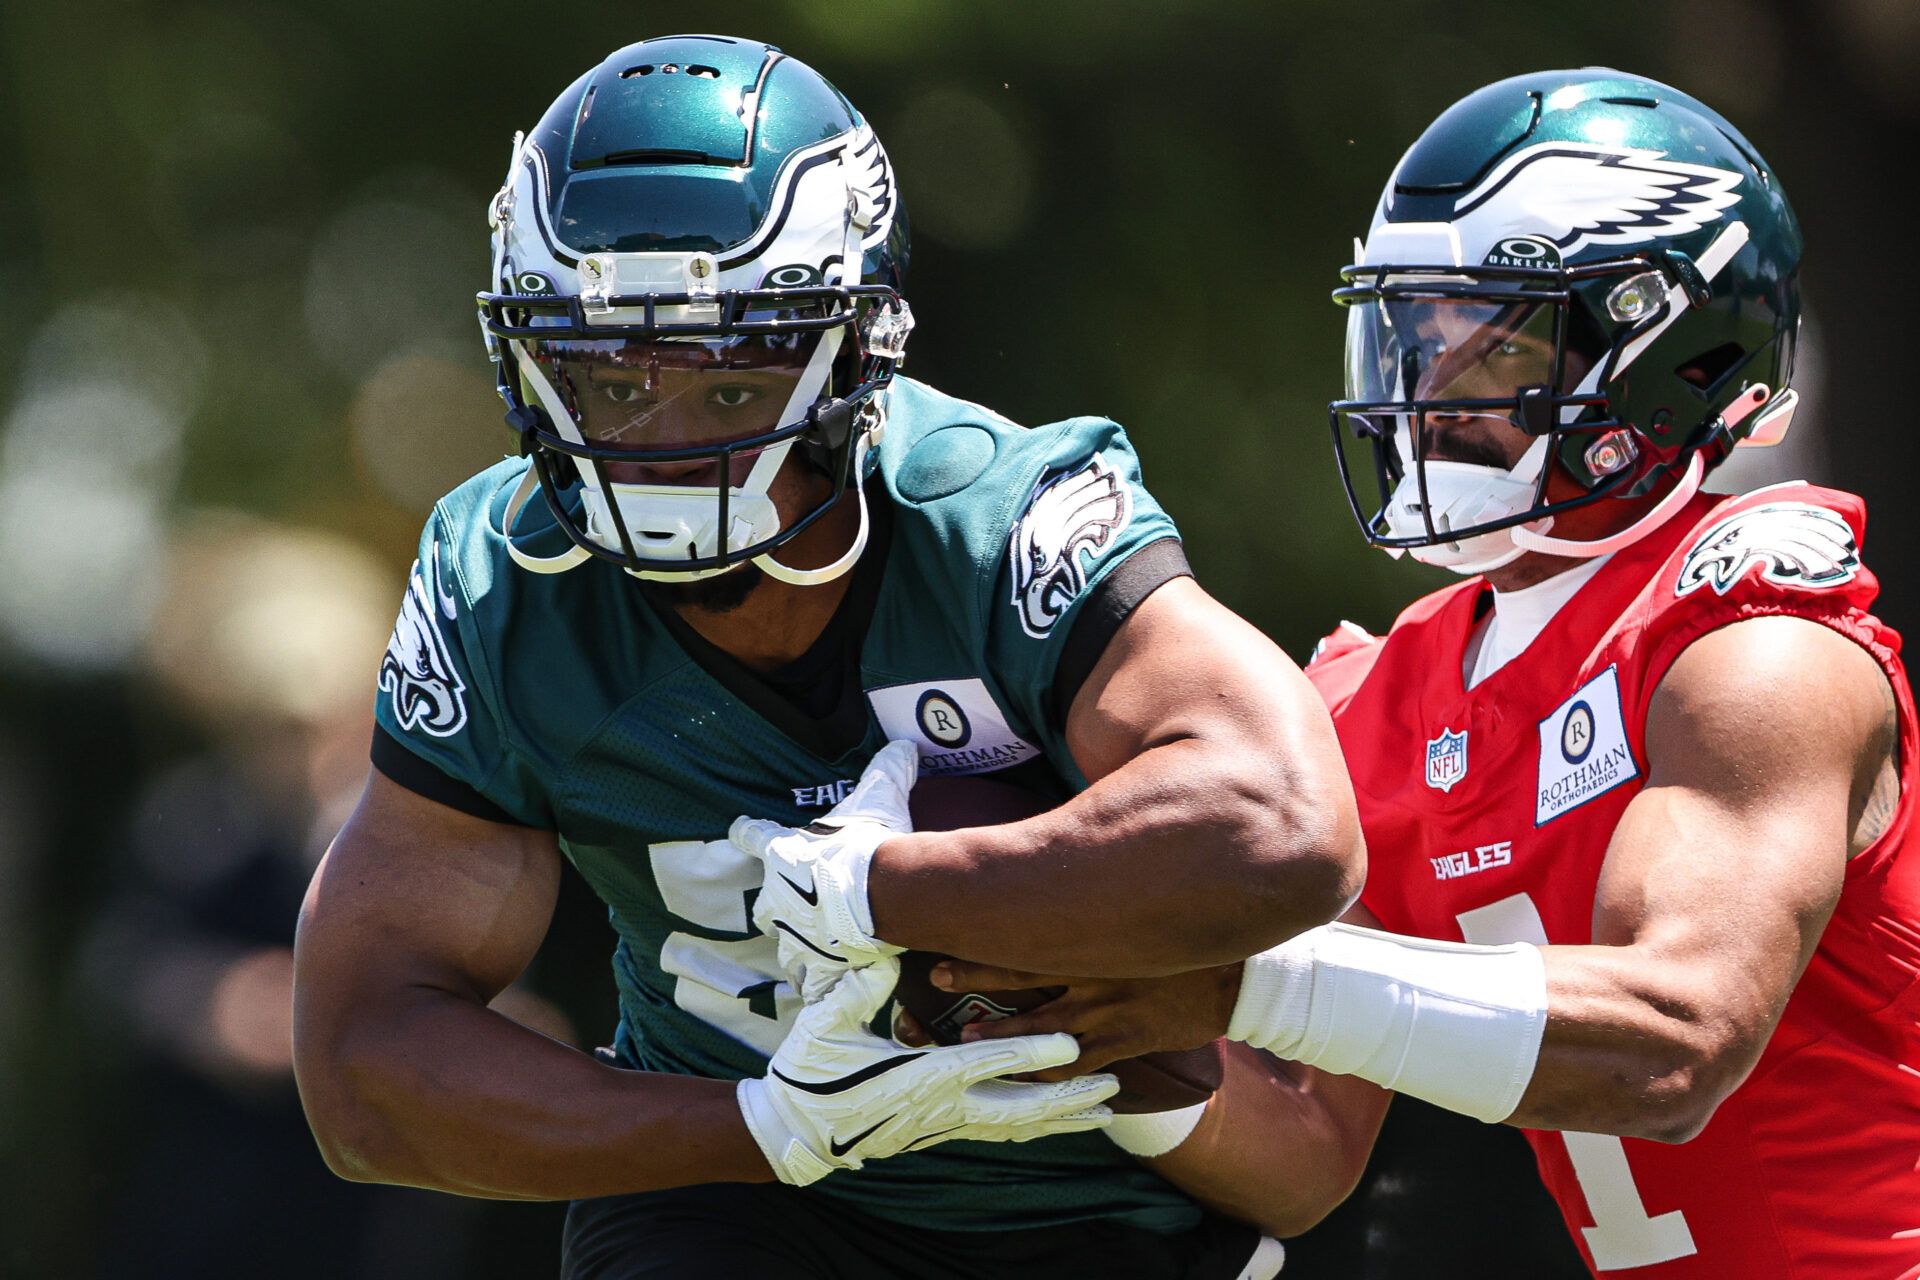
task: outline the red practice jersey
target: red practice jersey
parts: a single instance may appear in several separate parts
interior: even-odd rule
[[[1520,655],[1468,692],[1461,677],[1465,650],[1491,595],[1477,578],[1414,603],[1381,640],[1347,627],[1325,641],[1308,671],[1331,708],[1356,790],[1371,862],[1363,902],[1392,932],[1470,942],[1591,943],[1596,883],[1615,825],[1648,776],[1643,727],[1656,686],[1682,649],[1707,632],[1744,618],[1789,613],[1829,626],[1872,653],[1889,677],[1898,702],[1902,795],[1888,831],[1849,863],[1837,907],[1757,1067],[1689,1143],[1528,1130],[1542,1175],[1595,1274],[1668,1280],[1883,1280],[1920,1275],[1920,852],[1912,851],[1920,743],[1898,636],[1868,612],[1878,584],[1858,558],[1865,506],[1853,496],[1796,483],[1732,499],[1704,494],[1655,534],[1614,556]]]

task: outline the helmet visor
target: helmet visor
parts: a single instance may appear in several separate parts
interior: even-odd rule
[[[1521,388],[1546,386],[1567,392],[1570,368],[1561,358],[1557,322],[1562,310],[1549,302],[1491,303],[1465,299],[1369,300],[1350,309],[1347,349],[1347,399],[1364,402],[1503,402],[1510,405]]]
[[[823,380],[799,397],[821,334],[803,333],[773,337],[654,340],[546,340],[530,343],[534,359],[556,389],[576,429],[586,444],[636,452],[709,449],[755,438],[797,421],[825,387]]]

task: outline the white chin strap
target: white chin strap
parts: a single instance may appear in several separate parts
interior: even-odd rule
[[[1513,542],[1522,550],[1563,557],[1592,558],[1607,555],[1637,543],[1671,518],[1698,492],[1704,480],[1705,466],[1703,456],[1697,450],[1689,458],[1688,468],[1679,483],[1637,522],[1618,532],[1592,541],[1578,541],[1551,537],[1524,526],[1510,530]]]
[[[1609,555],[1639,542],[1679,512],[1701,490],[1706,470],[1703,454],[1695,451],[1679,483],[1640,519],[1621,531],[1590,541],[1550,537],[1551,518],[1446,543],[1405,549],[1414,559],[1465,574],[1483,573],[1504,566],[1526,552],[1585,559]],[[1433,511],[1433,528],[1441,532],[1514,515],[1531,504],[1540,470],[1545,465],[1547,437],[1537,438],[1511,470],[1437,460],[1426,461],[1426,487]],[[1419,484],[1413,464],[1401,446],[1402,431],[1394,439],[1407,471],[1384,512],[1388,533],[1393,536],[1423,535]],[[1744,392],[1722,414],[1723,427],[1730,431],[1768,402],[1772,391],[1761,383]],[[1790,418],[1794,403],[1784,396],[1776,412]],[[1397,556],[1403,549],[1387,549]]]
[[[774,560],[771,551],[754,557],[753,562],[770,576],[783,582],[804,586],[817,585],[833,580],[850,570],[862,553],[868,541],[870,525],[868,505],[863,479],[872,433],[863,431],[855,443],[852,474],[854,478],[852,487],[858,503],[859,520],[856,535],[848,549],[828,565],[813,569],[794,568]]]
[[[1401,456],[1404,473],[1383,514],[1388,536],[1425,536],[1428,526],[1422,510],[1430,506],[1432,529],[1441,533],[1515,515],[1533,504],[1539,475],[1547,460],[1547,437],[1536,439],[1511,469],[1433,459],[1424,462],[1426,501],[1423,505],[1419,472],[1404,446],[1405,429],[1395,433],[1395,447]],[[1517,544],[1519,529],[1505,529],[1432,545],[1387,549],[1397,556],[1403,550],[1417,560],[1464,574],[1478,574],[1503,566],[1528,550]],[[1536,523],[1543,529],[1551,524],[1550,518]]]
[[[1678,484],[1650,510],[1630,527],[1594,541],[1576,541],[1546,536],[1544,528],[1537,530],[1523,526],[1512,530],[1512,541],[1523,550],[1574,558],[1597,558],[1636,544],[1675,515],[1702,488],[1706,469],[1703,455],[1697,451],[1689,456],[1688,467]],[[1729,432],[1766,404],[1773,394],[1767,384],[1756,384],[1737,397],[1721,415],[1722,428]],[[1790,420],[1796,398],[1789,390],[1767,416],[1776,420],[1765,425],[1773,437],[1765,443],[1774,443],[1786,428],[1778,423],[1776,414]]]
[[[568,571],[589,559],[591,553],[575,544],[559,555],[550,557],[534,556],[520,548],[514,540],[514,532],[519,516],[539,486],[537,467],[529,465],[511,495],[503,516],[501,530],[510,558],[520,567],[533,573],[552,574]]]
[[[713,488],[692,489],[668,485],[639,485],[616,482],[605,489],[589,478],[582,492],[588,537],[611,550],[623,549],[615,520],[625,527],[635,555],[642,560],[688,559],[742,550],[779,533],[780,516],[767,491],[791,448],[790,440],[767,449],[756,458],[743,484],[729,494],[727,528],[720,529],[718,496]],[[694,581],[731,571],[733,564],[704,569],[628,570],[641,578],[670,581]]]

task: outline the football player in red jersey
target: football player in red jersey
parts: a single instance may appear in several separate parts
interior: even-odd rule
[[[1601,1276],[1867,1279],[1920,1276],[1920,856],[1914,831],[1915,710],[1897,635],[1868,612],[1878,584],[1860,557],[1865,505],[1850,494],[1794,483],[1732,498],[1700,492],[1702,476],[1738,446],[1776,443],[1792,416],[1800,235],[1776,176],[1725,119],[1668,85],[1595,69],[1512,78],[1476,92],[1441,115],[1398,164],[1337,300],[1348,307],[1348,397],[1331,407],[1348,496],[1369,543],[1471,576],[1408,607],[1383,639],[1346,625],[1323,643],[1309,672],[1333,712],[1358,795],[1372,866],[1360,909],[1234,967],[1148,983],[1082,983],[1060,1000],[984,1034],[1066,1029],[1082,1035],[1082,1070],[1127,1053],[1228,1034],[1291,1060],[1524,1129],[1586,1261]],[[1387,1093],[1327,1093],[1348,1121],[1377,1124]],[[954,986],[1006,986],[1033,976],[960,966]]]

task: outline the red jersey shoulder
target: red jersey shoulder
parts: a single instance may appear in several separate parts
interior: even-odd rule
[[[1797,612],[1796,606],[1830,607],[1835,596],[1863,609],[1871,600],[1877,585],[1862,564],[1860,550],[1865,530],[1865,503],[1855,495],[1795,482],[1760,490],[1718,503],[1684,536],[1654,585],[1654,609],[1688,598],[1703,604],[1718,599]]]
[[[1336,629],[1317,643],[1305,667],[1308,678],[1331,712],[1339,711],[1363,683],[1381,649],[1382,639],[1355,623],[1343,620]]]
[[[1416,631],[1443,611],[1445,606],[1463,589],[1478,590],[1478,578],[1416,599],[1400,613],[1387,635],[1378,637],[1356,623],[1343,620],[1336,629],[1317,643],[1304,669],[1331,712],[1338,716],[1368,678],[1378,660],[1392,642],[1404,642],[1408,631]]]

